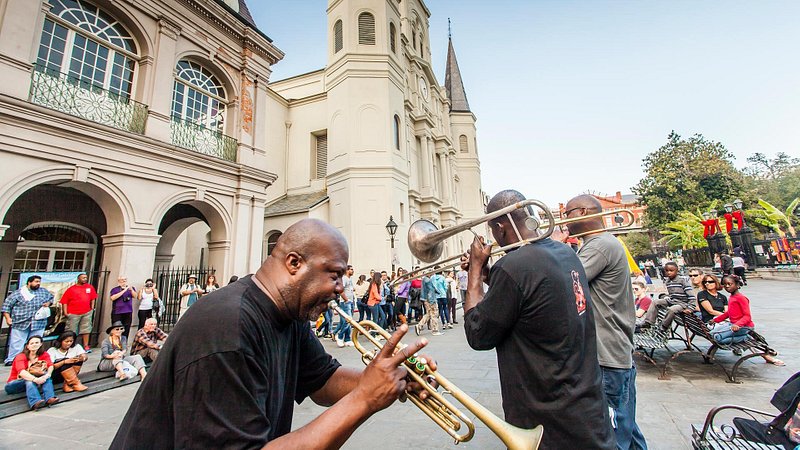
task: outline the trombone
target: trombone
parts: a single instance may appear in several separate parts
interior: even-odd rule
[[[406,392],[407,398],[454,439],[456,444],[471,440],[475,430],[474,423],[463,413],[457,409],[430,382],[434,381],[490,429],[510,450],[538,450],[544,428],[540,425],[531,430],[519,428],[505,422],[485,407],[470,397],[439,373],[430,369],[425,359],[415,354],[408,357],[404,363],[407,369],[409,378],[418,383],[429,393],[428,397],[423,401],[416,392]],[[336,311],[340,317],[352,326],[352,340],[355,349],[361,353],[363,362],[368,365],[383,348],[380,338],[373,335],[375,333],[387,341],[391,336],[386,330],[369,320],[358,322],[340,308],[334,299],[327,304],[329,308]],[[371,350],[366,349],[358,339],[361,334],[375,347]],[[406,346],[399,343],[395,351],[400,351]],[[459,435],[462,424],[467,428]]]
[[[495,256],[550,236],[556,227],[589,219],[614,215],[615,227],[590,230],[570,237],[580,237],[601,231],[624,229],[632,226],[635,221],[635,216],[632,210],[626,209],[604,212],[556,220],[549,209],[540,202],[535,200],[526,200],[494,212],[449,228],[438,230],[434,224],[424,219],[419,219],[411,225],[408,235],[408,243],[411,253],[419,259],[426,262],[437,261],[421,268],[404,274],[393,281],[392,286],[417,278],[447,271],[461,265],[461,254],[438,262],[444,248],[443,241],[448,238],[482,223],[512,212],[517,209],[534,205],[544,210],[548,221],[542,224],[530,214],[525,223],[526,227],[532,231],[543,227],[546,231],[538,236],[528,239],[521,239],[515,243],[500,247],[492,251],[491,256]],[[512,225],[519,236],[519,232],[516,228],[516,224],[511,220]]]

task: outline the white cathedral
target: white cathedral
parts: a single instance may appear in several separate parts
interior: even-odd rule
[[[138,286],[158,268],[200,265],[214,270],[218,280],[254,272],[286,227],[304,217],[320,218],[339,228],[350,242],[350,261],[360,272],[415,264],[404,238],[411,222],[423,217],[444,228],[484,213],[475,127],[451,41],[443,87],[432,72],[427,8],[421,0],[330,0],[328,4],[327,63],[324,69],[278,81],[270,80],[272,69],[285,55],[255,23],[244,0],[0,0],[0,162],[0,286],[11,290],[22,272],[88,271],[108,289],[121,274]],[[460,253],[470,242],[468,236],[449,238],[445,253]],[[397,226],[393,252],[386,226],[391,217]],[[108,316],[96,317],[95,330],[106,328]],[[105,294],[102,305],[106,312],[110,302]]]

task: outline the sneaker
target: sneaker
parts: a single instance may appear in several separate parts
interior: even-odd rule
[[[336,339],[336,343],[339,348],[344,347],[344,343],[343,340],[342,340],[337,337]]]
[[[344,344],[345,346],[350,347],[354,347],[354,343],[351,341],[346,341]]]
[[[414,326],[414,329],[417,336],[420,336],[421,331],[420,329],[420,325],[418,324]]]
[[[448,322],[447,327],[448,329],[452,329],[453,327],[453,325],[449,323]]]
[[[440,336],[444,334],[445,333],[439,332],[433,332],[432,335],[435,336]]]
[[[92,353],[92,351],[90,347],[86,346],[87,347],[84,347],[85,352],[88,353]]]

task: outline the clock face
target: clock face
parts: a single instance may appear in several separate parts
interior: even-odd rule
[[[419,80],[419,86],[420,92],[422,96],[425,100],[428,100],[429,94],[427,81],[422,77],[420,77]]]

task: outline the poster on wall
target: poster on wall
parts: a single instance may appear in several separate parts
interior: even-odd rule
[[[52,306],[58,306],[61,298],[65,291],[72,285],[77,283],[77,277],[86,272],[78,271],[72,272],[24,272],[20,273],[19,284],[24,286],[30,276],[37,275],[41,277],[41,287],[50,291],[54,295]],[[60,320],[61,316],[60,312],[60,308],[53,309],[55,317],[50,320],[49,324],[56,323]],[[3,321],[3,326],[6,326],[5,321]]]

